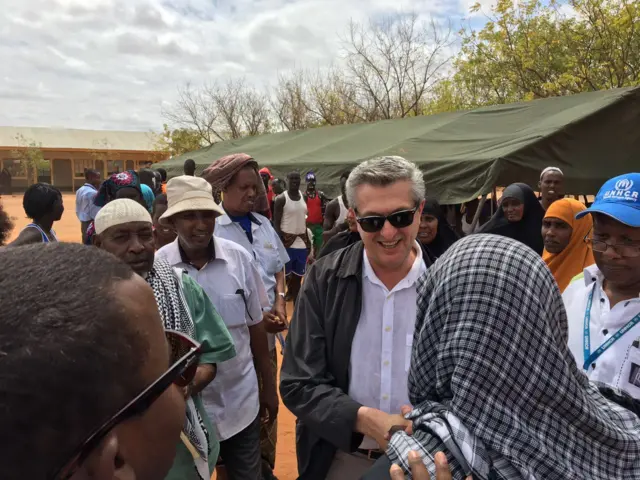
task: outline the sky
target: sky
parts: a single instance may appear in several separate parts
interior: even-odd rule
[[[278,75],[299,68],[325,67],[339,61],[340,39],[351,19],[363,22],[400,12],[415,12],[426,20],[431,16],[442,21],[450,19],[456,30],[467,20],[469,9],[474,0],[111,0],[1,0],[0,17],[0,125],[151,131],[160,129],[163,123],[162,110],[171,107],[179,87],[189,82],[194,85],[235,77],[243,77],[260,88],[274,83]]]

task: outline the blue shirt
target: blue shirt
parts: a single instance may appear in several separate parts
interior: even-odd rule
[[[81,222],[88,222],[94,220],[101,207],[94,205],[94,200],[98,192],[98,191],[92,184],[85,183],[76,193],[76,215]]]
[[[250,243],[253,244],[252,224],[252,220],[248,214],[243,216],[236,216],[228,215],[230,219],[234,222],[239,224],[245,232]],[[255,220],[256,225],[260,225],[259,221]]]

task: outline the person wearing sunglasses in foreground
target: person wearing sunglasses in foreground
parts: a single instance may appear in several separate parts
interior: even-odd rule
[[[8,480],[37,479],[111,480],[120,479],[153,480],[163,479],[171,467],[185,416],[185,401],[181,389],[192,381],[199,356],[198,345],[178,333],[165,333],[152,290],[147,283],[124,263],[107,253],[78,244],[55,244],[43,249],[39,244],[0,251],[0,302],[0,384],[3,407],[0,411],[1,477]]]
[[[474,480],[575,479],[607,480],[612,479],[640,479],[640,420],[634,413],[606,399],[577,366],[567,346],[567,317],[560,292],[553,276],[540,256],[519,242],[495,235],[473,235],[456,242],[420,280],[418,287],[418,309],[408,381],[409,398],[413,409],[405,415],[412,423],[412,432],[397,431],[391,436],[387,450],[388,458],[406,471],[410,468],[409,451],[417,452],[433,476],[435,454],[442,451],[447,457],[454,480],[462,480],[471,475]]]
[[[589,214],[593,219],[593,229],[584,240],[591,245],[596,264],[584,269],[583,273],[574,279],[564,292],[563,297],[569,320],[569,345],[579,369],[583,370],[591,380],[601,382],[626,392],[636,400],[640,400],[640,192],[640,173],[630,173],[608,180],[599,192],[590,208],[578,214],[578,219]]]
[[[346,188],[349,203],[356,218],[362,241],[323,257],[310,270],[303,285],[287,339],[281,374],[280,392],[284,403],[297,417],[297,454],[300,477],[308,479],[358,479],[384,452],[386,434],[393,425],[410,425],[401,414],[401,407],[407,404],[407,375],[416,311],[416,282],[429,265],[416,239],[425,195],[424,177],[417,166],[400,157],[384,157],[363,162],[350,173]]]
[[[181,270],[172,268],[168,263],[160,259],[154,260],[155,245],[152,230],[152,220],[147,210],[140,204],[128,199],[119,199],[111,202],[101,209],[95,220],[95,246],[107,251],[124,261],[152,287],[165,329],[178,331],[199,341],[201,354],[195,377],[184,393],[187,400],[187,411],[182,440],[178,446],[176,460],[166,480],[209,480],[215,466],[219,451],[219,443],[205,410],[200,393],[215,377],[216,364],[235,357],[234,344],[222,320],[201,287]]]

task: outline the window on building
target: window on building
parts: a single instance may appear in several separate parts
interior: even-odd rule
[[[13,178],[26,178],[26,173],[24,169],[20,160],[14,159],[2,159],[2,168],[6,168],[9,172]]]
[[[126,170],[135,170],[135,164],[134,160],[126,160],[125,167]]]
[[[124,171],[124,161],[122,160],[108,160],[107,163],[107,167],[108,175],[110,175],[114,173],[119,173],[123,171]]]
[[[91,159],[84,159],[78,160],[78,159],[74,161],[74,178],[84,178],[86,169],[94,169],[94,161]]]

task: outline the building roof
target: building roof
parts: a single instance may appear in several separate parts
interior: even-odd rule
[[[21,135],[28,142],[34,142],[41,144],[41,148],[46,149],[109,150],[132,151],[151,151],[156,150],[154,137],[151,132],[92,130],[54,128],[32,127],[12,127],[0,126],[0,149],[8,147],[13,148],[22,146],[19,140]]]

